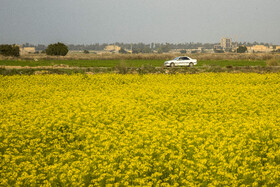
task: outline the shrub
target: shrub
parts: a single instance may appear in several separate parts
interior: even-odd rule
[[[280,53],[280,49],[278,49],[276,50],[271,51],[275,53]]]
[[[158,54],[162,54],[163,52],[164,51],[160,48],[157,50]]]
[[[184,54],[188,51],[184,50],[181,50],[180,53],[182,54]]]
[[[20,56],[19,51],[19,46],[14,45],[10,45],[6,44],[4,45],[0,45],[0,54],[4,56],[13,56],[17,57]]]
[[[142,65],[141,67],[137,69],[138,74],[142,74],[155,73],[157,72],[157,69],[151,65]]]
[[[128,67],[125,61],[121,61],[115,68],[116,71],[117,69],[118,73],[123,74],[127,74],[128,72]]]
[[[152,50],[148,47],[146,46],[142,48],[133,48],[132,51],[133,54],[144,53],[152,53]],[[120,52],[121,54],[121,51]]]
[[[279,66],[280,64],[276,59],[269,59],[271,60],[267,60],[266,63],[267,66]]]
[[[239,46],[237,49],[237,53],[245,53],[247,51],[247,47],[245,46]]]
[[[48,45],[47,49],[46,50],[46,54],[49,55],[64,56],[68,53],[68,48],[65,44],[61,43],[57,42],[59,43],[53,44]]]
[[[89,51],[88,50],[84,50],[84,54],[89,54]]]
[[[224,53],[224,50],[222,49],[214,49],[214,52],[217,53]]]

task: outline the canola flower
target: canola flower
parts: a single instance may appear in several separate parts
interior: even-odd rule
[[[62,75],[0,76],[0,186],[263,186],[276,186],[280,184],[280,74],[243,74],[209,73],[190,75],[120,75],[112,74],[90,75]]]

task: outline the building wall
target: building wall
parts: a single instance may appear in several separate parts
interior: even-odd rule
[[[273,50],[274,49],[263,45],[255,45],[251,47],[247,47],[247,49],[249,53],[258,52],[264,52],[262,53],[272,52]]]
[[[225,49],[231,48],[232,46],[232,39],[230,38],[222,38],[221,41],[221,47]]]
[[[36,51],[35,47],[20,47],[20,55],[23,55],[31,53],[35,53]]]
[[[107,51],[120,51],[121,47],[114,45],[109,45],[105,47],[104,50]]]

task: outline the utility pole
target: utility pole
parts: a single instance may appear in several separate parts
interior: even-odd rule
[[[237,35],[235,35],[235,42],[236,54],[237,52]]]

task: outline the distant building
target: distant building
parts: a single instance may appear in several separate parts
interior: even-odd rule
[[[205,52],[205,48],[203,47],[198,47],[198,52],[200,53],[204,53]]]
[[[253,45],[255,46],[247,47],[247,49],[248,53],[252,53],[257,52],[266,53],[271,52],[273,51],[273,47],[269,47],[262,45]]]
[[[220,45],[214,45],[214,48],[212,49],[217,50],[223,50],[223,47]]]
[[[125,49],[127,53],[128,53],[132,54],[132,50],[128,49]]]
[[[230,38],[221,38],[221,41],[220,46],[224,49],[228,49],[232,48],[232,39]]]
[[[105,47],[104,50],[110,52],[119,52],[121,48],[122,47],[120,47],[116,45],[109,45]]]
[[[275,49],[273,50],[279,50],[280,48],[280,46],[275,46]]]
[[[35,47],[21,47],[20,45],[20,55],[31,54],[36,52],[36,51]]]

